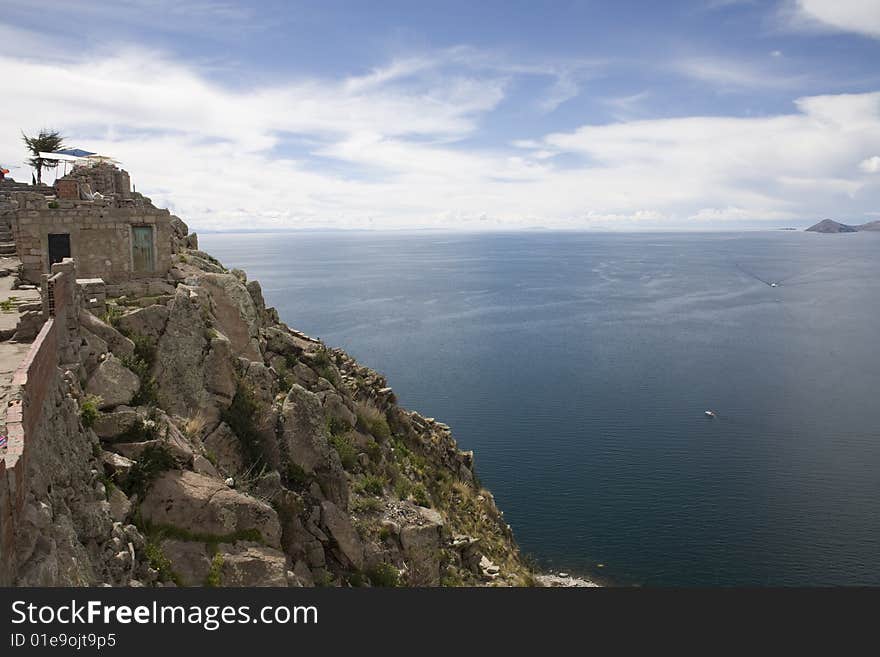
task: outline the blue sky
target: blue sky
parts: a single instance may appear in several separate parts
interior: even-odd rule
[[[131,172],[138,189],[200,229],[354,227],[495,229],[545,227],[626,230],[669,228],[702,230],[808,224],[827,216],[856,223],[880,218],[880,2],[876,0],[827,0],[647,2],[211,2],[207,0],[126,0],[110,3],[46,0],[38,5],[12,2],[0,17],[0,63],[4,71],[4,131],[0,131],[0,159],[18,178],[29,178],[17,134],[49,126],[62,130],[70,144],[115,155]]]

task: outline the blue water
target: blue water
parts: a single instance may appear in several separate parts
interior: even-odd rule
[[[616,583],[643,585],[797,585],[880,584],[880,349],[880,234],[823,235],[788,232],[725,234],[394,234],[360,233],[201,235],[202,246],[231,267],[239,267],[261,281],[267,299],[290,325],[345,349],[362,362],[387,374],[402,404],[450,423],[462,448],[476,450],[478,475],[495,494],[523,549],[546,567],[603,576]],[[704,417],[706,408],[718,410],[718,419]]]

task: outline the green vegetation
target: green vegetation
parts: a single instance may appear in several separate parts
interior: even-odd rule
[[[153,406],[158,405],[158,385],[151,373],[156,353],[156,345],[154,339],[141,335],[132,333],[126,336],[134,342],[135,348],[133,355],[122,357],[121,361],[124,366],[136,374],[140,380],[140,386],[132,400],[132,404],[138,406],[142,405]]]
[[[142,499],[154,481],[163,472],[175,468],[176,464],[173,456],[168,447],[162,444],[151,444],[146,446],[135,464],[130,470],[126,479],[124,492],[128,495],[137,494],[139,499]]]
[[[212,560],[210,569],[204,583],[205,587],[221,587],[221,579],[222,567],[224,562],[223,555],[219,552],[214,555]]]
[[[0,302],[0,309],[5,313],[12,313],[15,309],[15,303],[16,297],[12,296]]]
[[[358,485],[357,488],[364,492],[372,495],[381,496],[384,492],[384,488],[386,481],[383,477],[375,475],[366,475]]]
[[[289,463],[286,472],[286,484],[291,490],[302,491],[308,487],[312,479],[305,471],[302,467],[295,463]]]
[[[94,395],[88,395],[82,401],[80,409],[80,418],[82,425],[86,428],[91,428],[99,416],[100,415],[99,406],[101,402],[101,397]]]
[[[223,412],[222,419],[232,430],[240,440],[243,455],[248,468],[258,468],[269,465],[263,438],[257,430],[256,419],[262,410],[254,397],[253,392],[245,383],[238,381],[236,387],[236,392],[229,408]]]
[[[401,500],[407,500],[412,492],[412,484],[408,479],[401,477],[395,482],[394,489],[395,495]]]
[[[339,385],[338,377],[338,373],[334,366],[328,350],[322,346],[312,358],[312,364],[313,368],[318,374],[335,386]]]
[[[146,419],[138,418],[127,428],[114,439],[115,442],[128,443],[139,443],[157,440],[159,437],[159,431],[157,421],[151,417]]]
[[[353,439],[351,433],[337,434],[331,432],[329,441],[339,455],[343,468],[347,471],[353,471],[358,464],[357,455],[357,449]]]
[[[48,208],[51,209],[57,209],[61,206],[60,205],[57,201],[53,200],[47,203]]]
[[[413,487],[412,492],[413,501],[418,505],[423,507],[430,508],[431,506],[431,501],[425,486],[420,483]]]
[[[117,328],[119,319],[123,316],[124,310],[116,304],[108,303],[105,312],[101,318],[105,323]]]
[[[44,167],[53,167],[57,165],[59,160],[48,159],[40,156],[40,152],[47,153],[52,153],[56,152],[64,147],[64,138],[58,131],[43,129],[35,136],[28,136],[22,133],[22,139],[27,149],[33,156],[26,161],[36,170],[36,176],[37,184],[41,184],[42,180],[42,171]]]
[[[370,402],[358,402],[356,406],[356,411],[359,427],[373,436],[380,442],[387,440],[391,437],[391,433],[387,418],[383,413]]]
[[[383,502],[375,497],[355,497],[351,502],[351,509],[356,513],[373,513],[381,511],[384,507]]]
[[[382,453],[381,448],[375,440],[371,438],[368,442],[366,448],[366,452],[370,459],[372,463],[376,464],[380,463],[382,457]]]
[[[178,575],[173,571],[171,562],[165,555],[157,541],[152,540],[148,540],[146,544],[144,552],[151,567],[158,571],[160,580],[165,581],[172,581],[179,586],[183,585]]]
[[[367,576],[373,586],[382,587],[395,587],[399,586],[399,571],[391,564],[385,563],[381,563],[367,571]]]

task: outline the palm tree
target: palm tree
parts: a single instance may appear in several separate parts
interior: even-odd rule
[[[52,130],[42,129],[37,136],[29,137],[22,132],[22,138],[28,149],[34,155],[28,161],[30,165],[34,167],[36,171],[36,183],[41,185],[42,167],[52,167],[58,165],[58,160],[47,159],[40,156],[41,151],[51,153],[63,148],[63,138],[58,131]]]

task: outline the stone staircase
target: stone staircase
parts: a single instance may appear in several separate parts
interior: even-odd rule
[[[9,225],[5,223],[0,223],[0,257],[5,256],[15,256],[16,252],[16,246],[14,240],[13,234]]]
[[[45,184],[40,184],[35,186],[24,182],[17,182],[9,180],[0,181],[0,193],[21,192],[35,192],[42,193],[47,196],[55,194],[54,188]]]

